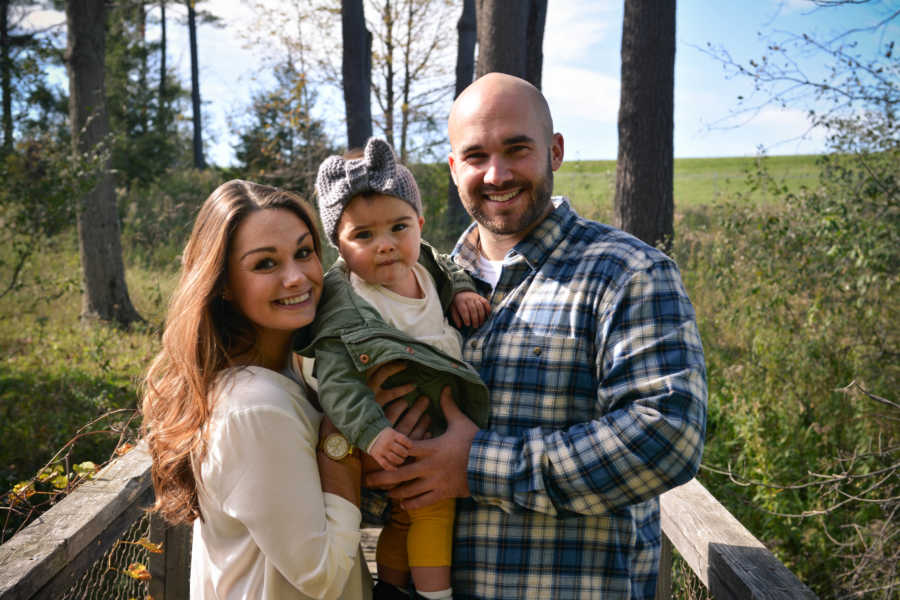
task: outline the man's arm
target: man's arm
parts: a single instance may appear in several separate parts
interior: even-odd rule
[[[389,492],[392,497],[405,500],[406,508],[415,508],[445,497],[472,495],[477,501],[495,504],[508,511],[528,510],[554,514],[595,514],[649,499],[690,479],[696,473],[702,451],[706,411],[706,384],[702,350],[693,313],[674,263],[662,261],[645,270],[630,273],[601,308],[596,335],[598,380],[598,418],[559,429],[533,428],[515,436],[502,436],[492,431],[476,431],[473,424],[448,413],[448,432],[433,441],[414,444],[410,454],[418,459],[395,472],[370,478],[369,485],[405,483]]]

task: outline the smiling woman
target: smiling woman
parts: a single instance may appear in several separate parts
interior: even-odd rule
[[[194,522],[191,576],[191,598],[368,598],[371,586],[367,570],[359,560],[360,488],[361,466],[358,453],[336,461],[317,451],[320,436],[334,432],[331,423],[323,418],[316,398],[294,366],[290,351],[291,336],[314,319],[322,288],[319,235],[309,207],[292,193],[236,179],[216,188],[201,208],[185,250],[181,280],[171,300],[161,350],[146,375],[143,400],[144,432],[152,455],[156,510],[171,522]],[[391,392],[376,391],[387,402]]]

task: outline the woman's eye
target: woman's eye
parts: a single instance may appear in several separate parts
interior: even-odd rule
[[[273,268],[276,264],[274,260],[270,258],[264,258],[257,262],[254,266],[254,270],[264,270]]]
[[[307,247],[299,248],[295,254],[295,258],[300,259],[305,259],[309,257],[309,256],[313,254],[313,250]]]

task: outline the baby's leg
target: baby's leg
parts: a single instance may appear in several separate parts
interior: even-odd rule
[[[427,598],[451,598],[450,569],[452,558],[452,546],[453,526],[455,515],[455,503],[452,498],[422,509],[411,510],[407,545],[410,568],[416,591]]]
[[[379,536],[376,548],[376,561],[378,573],[378,580],[386,582],[402,590],[406,590],[408,586],[410,575],[407,551],[407,534],[409,527],[409,515],[398,508],[392,507],[390,520],[383,528]]]

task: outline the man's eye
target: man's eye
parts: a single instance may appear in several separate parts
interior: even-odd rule
[[[273,268],[276,264],[274,260],[270,258],[265,258],[260,260],[254,265],[253,270],[265,270]]]

